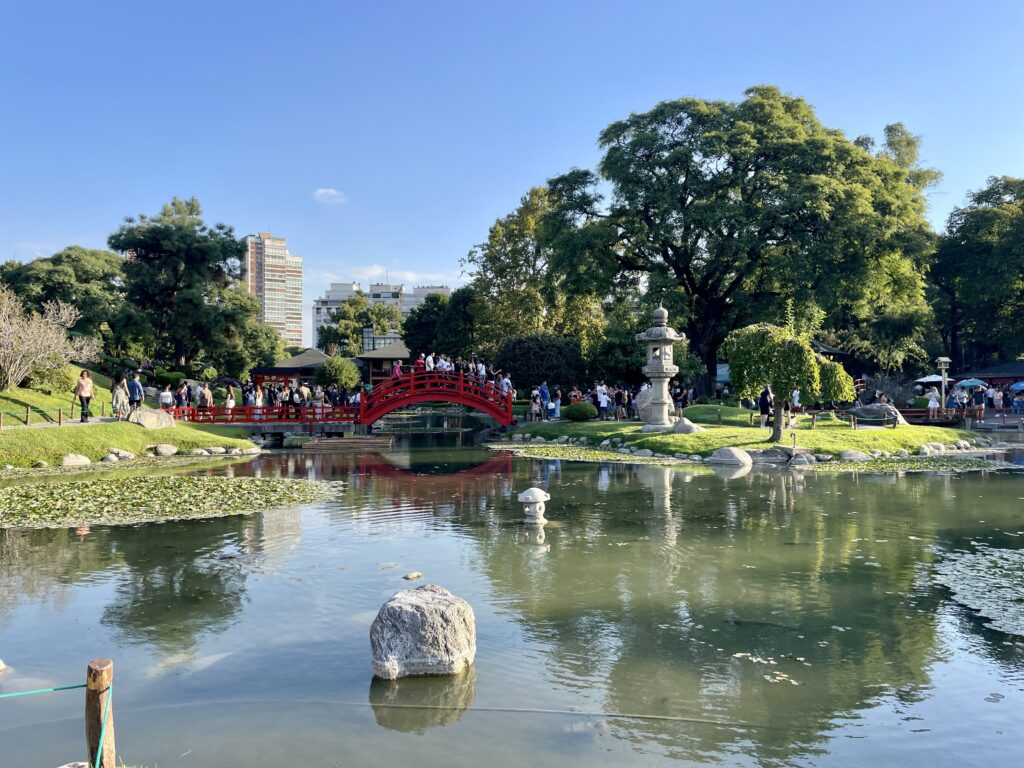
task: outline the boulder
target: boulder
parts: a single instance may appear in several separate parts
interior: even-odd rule
[[[522,442],[524,437],[523,434],[517,433],[516,433],[512,435],[512,442]]]
[[[474,661],[476,650],[475,615],[469,603],[437,585],[431,584],[400,591],[384,604],[373,621],[370,631],[373,675],[377,677],[391,680],[418,675],[456,675],[467,669]]]
[[[146,429],[161,429],[174,427],[176,422],[170,414],[164,411],[160,410],[145,408],[141,408],[129,414],[128,419],[129,422],[140,426]]]
[[[108,448],[108,453],[115,456],[119,460],[123,461],[135,459],[135,454],[131,452],[116,447]]]
[[[683,417],[678,419],[671,429],[671,433],[684,434],[702,433],[707,430],[703,427],[695,424],[687,418]]]
[[[220,446],[211,446],[206,449],[210,455],[222,455],[227,452],[225,448]]]
[[[616,453],[628,455],[632,451],[628,448],[620,448],[616,449]]]
[[[540,436],[538,436],[529,441],[533,444],[541,444],[546,443],[546,439]]]
[[[714,451],[710,458],[709,463],[743,466],[751,465],[753,463],[750,455],[744,450],[731,447],[724,447]]]
[[[588,443],[588,438],[584,436],[579,438],[578,443],[581,445],[587,445]]]
[[[194,448],[190,453],[190,455],[195,456],[210,456],[209,452],[205,449],[201,448]]]
[[[64,456],[62,460],[62,466],[71,467],[78,467],[90,465],[91,463],[90,459],[83,455],[71,453]]]
[[[905,449],[900,449],[897,454],[897,458],[904,459],[909,458],[909,452]]]
[[[47,462],[43,460],[37,460],[32,464],[32,468],[46,468],[49,466]]]
[[[636,457],[651,457],[655,455],[651,450],[647,449],[637,449],[632,455]]]
[[[700,455],[696,454],[690,454],[688,458],[692,461],[702,461],[702,457]]]
[[[239,455],[243,454],[241,449],[236,447],[233,447],[227,450],[227,454],[232,455]]]
[[[883,426],[890,426],[894,423],[906,425],[906,421],[895,407],[889,404],[874,403],[876,404],[866,405],[853,408],[849,411],[860,421],[864,420],[866,426],[874,425]]]
[[[638,392],[635,397],[635,407],[640,421],[645,424],[651,423],[654,417],[653,409],[650,402],[654,395],[654,388],[648,388]]]
[[[178,453],[178,449],[176,446],[168,444],[159,444],[154,447],[155,454],[159,457],[168,457],[173,456]]]
[[[116,463],[119,461],[118,457],[114,454],[107,454],[99,460],[103,463]]]
[[[844,450],[840,452],[839,457],[841,461],[850,462],[866,462],[874,460],[872,456],[859,450]]]
[[[918,454],[924,456],[929,456],[933,454],[932,449],[927,445],[922,445],[919,449]]]
[[[815,457],[810,454],[798,453],[793,456],[789,463],[789,466],[794,467],[808,467],[813,466],[816,462]]]
[[[764,450],[752,450],[747,452],[753,464],[787,464],[790,460],[790,454],[779,448],[771,448]]]
[[[9,464],[4,464],[1,468],[5,471],[14,469],[13,465]]]
[[[818,453],[813,455],[814,459],[818,462],[824,463],[827,462],[832,461],[834,457],[830,454]]]
[[[252,447],[241,450],[243,455],[258,455],[262,453],[262,449],[257,446]]]
[[[612,444],[610,440],[608,439],[604,439],[599,445],[600,448],[609,448]]]
[[[561,435],[552,442],[559,444],[566,444],[569,440],[569,435]]]

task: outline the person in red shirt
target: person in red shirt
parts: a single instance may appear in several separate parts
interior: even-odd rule
[[[424,372],[425,368],[425,356],[422,352],[416,360],[415,360],[413,365],[414,373],[420,373]]]

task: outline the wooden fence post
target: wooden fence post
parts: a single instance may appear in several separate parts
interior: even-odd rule
[[[105,417],[105,402],[101,404],[101,417]]]
[[[3,429],[3,413],[4,412],[0,411],[0,429]]]
[[[722,417],[721,408],[717,409],[717,424],[718,426],[722,426]]]
[[[108,708],[108,693],[113,681],[113,662],[109,659],[98,659],[90,662],[87,669],[85,709],[85,726],[90,766],[98,765],[102,768],[116,768],[115,761],[116,755],[113,710],[111,698]],[[96,759],[99,746],[101,731],[103,732],[102,756],[98,764]],[[104,714],[106,718],[105,731],[103,726]]]
[[[58,409],[58,426],[62,426],[63,422],[63,416],[62,409]]]
[[[812,430],[815,429],[817,412],[813,412],[809,415],[811,415],[811,425],[810,427]]]

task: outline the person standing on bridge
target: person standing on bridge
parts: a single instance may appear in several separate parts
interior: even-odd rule
[[[393,377],[398,377],[402,376],[402,368],[400,360],[395,360],[391,368],[390,375]]]
[[[430,352],[424,359],[424,368],[426,372],[430,372],[434,371],[435,365],[435,360],[434,353]]]
[[[422,352],[414,362],[413,368],[414,373],[420,373],[424,372],[425,368],[425,356]]]

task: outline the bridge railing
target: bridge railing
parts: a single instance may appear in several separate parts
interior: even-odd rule
[[[385,402],[412,394],[427,392],[437,393],[441,398],[446,391],[458,393],[490,402],[498,407],[512,409],[511,393],[503,391],[500,386],[490,381],[481,381],[477,378],[464,375],[436,371],[426,372],[413,371],[398,377],[392,377],[378,384],[369,392],[364,395],[362,405],[364,411],[368,411]]]
[[[222,406],[171,408],[165,410],[178,420],[211,424],[294,423],[298,424],[315,423],[346,422],[357,421],[360,412],[358,406],[311,405],[307,406],[281,403],[273,406],[238,406],[230,408]]]

